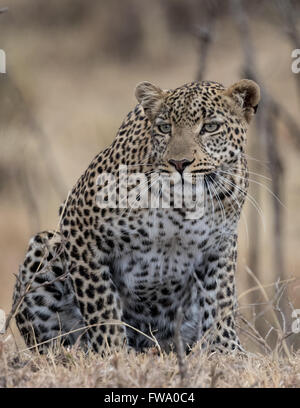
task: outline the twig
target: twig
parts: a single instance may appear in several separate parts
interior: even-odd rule
[[[257,285],[245,291],[238,296],[238,300],[239,300],[243,297],[250,293],[255,291],[260,290],[261,287]],[[293,282],[297,280],[297,278],[291,278],[289,279],[277,281],[277,283],[289,283]],[[274,282],[269,284],[263,285],[261,285],[265,288],[272,287],[277,284]]]
[[[239,0],[231,0],[230,3],[231,12],[238,31],[242,49],[244,56],[244,60],[242,70],[242,76],[258,82],[255,55],[251,37],[248,17],[244,10],[243,2]],[[250,218],[249,229],[249,243],[248,262],[250,269],[258,273],[260,260],[260,233],[259,224],[257,221],[257,213],[255,208],[251,205],[249,217]],[[256,133],[259,137],[250,141],[251,155],[257,158],[259,158],[261,154],[261,144],[266,132],[264,97],[264,92],[262,92],[262,99],[256,117]],[[260,202],[260,191],[258,183],[251,186],[252,190],[252,194],[258,203]],[[252,295],[250,298],[250,303],[255,303]]]
[[[266,122],[267,128],[265,142],[266,140],[266,153],[269,160],[269,165],[272,182],[272,190],[275,196],[282,198],[282,186],[284,183],[284,168],[282,160],[279,153],[277,132],[276,125],[277,121],[272,108],[269,103],[269,109],[267,112]],[[276,276],[283,278],[285,275],[283,241],[283,214],[282,209],[278,200],[274,198],[272,199],[273,209],[273,218],[274,222],[273,233],[273,250],[274,268]]]
[[[47,136],[43,131],[32,114],[32,113],[26,102],[26,100],[17,84],[10,74],[6,79],[9,83],[15,96],[16,100],[18,99],[20,106],[24,113],[24,118],[25,116],[27,124],[31,129],[34,136],[35,136],[44,161],[48,171],[50,179],[57,193],[61,200],[64,198],[66,190],[65,186],[63,182],[61,174],[58,170],[58,167],[55,159],[52,154],[51,144],[50,143]]]
[[[149,331],[154,342],[158,350],[160,355],[162,355],[162,352],[161,347],[158,341],[154,335],[151,328],[151,326],[149,323]]]
[[[181,382],[181,386],[184,386],[187,371],[186,366],[184,354],[185,354],[181,334],[181,328],[183,320],[183,314],[181,306],[178,309],[177,314],[174,338],[178,359],[178,363]]]
[[[261,335],[255,327],[247,320],[241,315],[239,317],[245,325],[249,327],[252,332],[252,333],[247,331],[247,330],[239,326],[240,330],[244,331],[247,334],[251,337],[255,339],[257,343],[264,347],[265,350],[271,353],[272,351],[271,347],[270,347],[266,341]]]
[[[195,32],[196,37],[198,38],[199,48],[198,69],[196,77],[197,81],[202,81],[205,77],[205,73],[206,69],[209,50],[212,44],[213,37],[216,19],[217,14],[216,12],[217,8],[215,2],[211,0],[211,2],[206,3],[205,11],[205,20],[196,27]],[[201,3],[201,7],[203,10],[203,6]]]
[[[259,280],[247,266],[246,265],[246,270],[252,277],[260,287],[261,288],[261,292],[266,301],[269,302],[269,298],[267,294],[267,293]],[[278,329],[280,333],[282,338],[284,337],[284,334],[277,316],[274,310],[272,309],[271,308],[273,316],[273,317]],[[283,339],[283,347],[286,354],[290,361],[291,361],[291,355],[288,347],[285,341]]]
[[[240,35],[244,57],[244,62],[243,75],[259,83],[261,88],[261,101],[256,123],[257,129],[257,134],[259,138],[254,147],[258,154],[260,149],[257,148],[259,143],[263,142],[262,146],[265,151],[269,161],[272,181],[273,195],[273,213],[274,225],[272,245],[274,257],[274,269],[277,275],[282,279],[285,273],[283,252],[283,218],[282,209],[279,205],[277,198],[280,199],[282,195],[282,190],[281,186],[284,185],[284,179],[283,166],[279,152],[275,122],[278,117],[278,111],[281,107],[274,103],[273,99],[267,92],[257,73],[257,69],[253,44],[251,40],[249,21],[244,9],[244,2],[241,0],[231,0],[231,10]],[[251,217],[253,220],[250,224],[250,241],[249,260],[250,270],[258,273],[260,247],[259,242],[259,231],[256,219],[256,215],[251,208]],[[259,192],[257,184],[254,194],[257,198]]]
[[[97,323],[84,326],[69,331],[65,333],[60,334],[52,338],[36,344],[33,346],[28,347],[22,350],[20,350],[20,353],[31,350],[42,345],[44,345],[53,341],[53,340],[57,340],[63,337],[73,333],[84,330],[105,325],[122,325],[131,329],[142,335],[155,344],[156,344],[156,341],[151,337],[145,333],[129,324],[119,320],[106,320],[108,321],[104,321]]]
[[[217,371],[217,363],[214,363],[211,367],[211,373],[210,371],[211,379],[210,388],[216,388],[216,385],[218,380],[222,373],[219,369],[219,371]]]

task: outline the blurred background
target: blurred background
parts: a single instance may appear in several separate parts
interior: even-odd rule
[[[23,260],[29,237],[37,231],[56,227],[58,222],[58,207],[93,157],[112,141],[124,117],[135,106],[134,89],[138,82],[148,80],[164,88],[174,88],[196,79],[214,80],[228,86],[244,77],[255,79],[262,87],[262,101],[248,137],[248,151],[251,174],[251,190],[240,225],[237,281],[241,312],[257,330],[256,337],[262,336],[271,345],[285,332],[290,346],[297,348],[300,343],[300,334],[291,335],[292,309],[300,309],[300,180],[299,176],[300,166],[300,75],[292,72],[292,50],[300,47],[300,1],[180,0],[53,0],[49,2],[34,0],[0,0],[0,8],[8,5],[8,10],[0,14],[0,48],[6,52],[8,74],[0,74],[0,251],[1,259],[0,282],[0,307],[9,313],[15,273]],[[251,338],[253,349],[260,340]]]

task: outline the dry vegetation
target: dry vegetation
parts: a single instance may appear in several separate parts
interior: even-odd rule
[[[65,388],[72,387],[178,387],[231,387],[235,388],[246,387],[275,388],[300,387],[300,352],[296,353],[289,359],[280,357],[276,354],[239,356],[214,354],[210,356],[199,350],[199,345],[195,347],[185,359],[186,373],[182,378],[179,371],[176,353],[164,354],[159,354],[155,348],[150,349],[147,353],[140,353],[121,351],[102,357],[93,353],[85,355],[79,350],[68,350],[61,348],[57,351],[49,351],[48,355],[42,356],[29,352],[16,352],[12,337],[8,335],[5,339],[0,337],[0,387],[61,387]]]
[[[57,208],[94,155],[110,143],[124,117],[135,103],[133,92],[136,83],[146,79],[165,88],[173,88],[196,78],[199,67],[199,45],[195,28],[203,16],[202,8],[195,8],[196,0],[154,0],[150,2],[138,0],[112,0],[108,1],[56,0],[39,6],[35,0],[11,0],[9,13],[0,17],[0,46],[7,54],[9,81],[0,81],[1,100],[0,201],[0,249],[1,263],[0,286],[0,308],[10,312],[14,276],[23,257],[29,236],[37,231],[55,227],[57,223]],[[46,357],[24,350],[16,333],[18,348],[10,331],[0,337],[0,387],[159,387],[178,386],[203,387],[300,387],[300,354],[296,351],[300,343],[300,334],[290,336],[291,309],[280,309],[275,282],[279,278],[288,283],[280,297],[292,299],[294,308],[300,308],[300,277],[299,148],[295,148],[285,125],[278,123],[279,152],[284,159],[284,234],[285,274],[280,277],[275,274],[271,240],[273,228],[270,194],[264,187],[251,192],[260,202],[266,229],[263,233],[261,218],[258,214],[249,222],[251,204],[247,203],[240,228],[239,257],[237,280],[241,311],[257,332],[244,326],[244,345],[256,355],[240,356],[205,355],[198,346],[185,358],[186,375],[180,375],[176,354],[158,354],[154,348],[144,355],[123,351],[103,357],[92,354],[84,355],[78,350],[51,351]],[[291,71],[291,44],[283,29],[282,22],[270,2],[248,1],[251,31],[257,66],[261,78],[273,98],[280,103],[299,126],[299,103],[294,75]],[[241,77],[243,54],[232,18],[225,10],[216,22],[205,77],[229,85]],[[260,260],[254,275],[248,274],[249,252],[253,238],[250,231],[253,224],[258,224]],[[271,189],[272,185],[264,178],[270,176],[268,160],[263,155],[250,160],[251,170],[264,176],[255,179]],[[254,124],[248,138],[251,146],[255,132]],[[283,341],[285,335],[289,352],[284,352]],[[282,330],[284,312],[286,327]]]

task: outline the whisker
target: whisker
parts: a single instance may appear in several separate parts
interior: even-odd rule
[[[242,152],[241,151],[240,155],[245,157],[249,160],[254,160],[252,161],[260,162],[262,164],[267,164],[270,162],[268,161],[255,158],[254,157]]]
[[[247,180],[265,188],[274,198],[278,200],[278,201],[283,207],[283,208],[287,209],[287,208],[282,202],[277,195],[272,192],[267,186],[255,180],[248,178],[243,177],[238,175],[223,171],[224,170],[217,170],[223,173],[227,174],[233,177],[237,177],[241,179]]]
[[[266,231],[266,227],[264,217],[263,212],[261,208],[257,202],[254,197],[253,197],[243,189],[238,186],[236,185],[238,184],[233,183],[226,178],[220,175],[219,174],[220,179],[227,183],[233,187],[239,190],[244,195],[246,200],[248,199],[249,201],[258,212],[258,213],[260,216],[263,226],[264,233]]]
[[[225,209],[222,203],[222,201],[221,201],[217,191],[214,186],[214,180],[209,176],[208,176],[212,183],[211,182],[211,186],[215,193],[215,197],[216,197],[219,203],[222,217],[222,222],[224,222],[225,224],[226,218],[225,213]]]
[[[262,177],[262,178],[267,179],[267,180],[272,181],[272,178],[268,177],[258,173],[250,171],[251,170],[247,170],[247,173]],[[228,167],[228,170],[240,170],[238,171],[242,172],[240,168],[238,167],[230,167],[232,166]]]
[[[224,192],[225,191],[227,198],[228,196],[233,197],[234,202],[236,202],[240,210],[241,210],[241,205],[237,199],[237,198],[232,191],[230,191],[223,185],[216,180],[214,180],[217,185],[218,185],[222,192]],[[237,215],[238,214],[236,209],[230,201],[232,207]]]
[[[248,249],[249,243],[249,232],[247,222],[247,220],[243,211],[242,210],[241,204],[238,200],[236,195],[235,195],[233,191],[229,191],[225,186],[218,182],[218,180],[214,180],[217,184],[222,192],[226,191],[225,192],[226,194],[233,198],[233,200],[238,206],[245,226],[246,234],[246,245]],[[236,208],[233,205],[232,201],[230,199],[229,201],[231,206],[237,216],[238,216],[238,212]]]
[[[140,164],[131,165],[127,165],[127,167],[132,167],[147,166],[153,166],[153,164],[140,163]]]
[[[204,179],[205,181],[209,192],[211,204],[212,204],[213,214],[214,226],[215,224],[215,220],[214,216],[215,214],[215,210],[214,206],[213,199],[209,185],[209,184],[206,179],[205,177]]]

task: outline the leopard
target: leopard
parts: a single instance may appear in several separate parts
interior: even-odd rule
[[[135,90],[137,104],[124,119],[111,145],[96,155],[69,193],[59,212],[59,229],[51,231],[44,231],[31,238],[24,262],[20,267],[14,289],[13,301],[17,326],[28,347],[44,351],[56,342],[69,347],[76,345],[99,354],[124,347],[141,353],[155,345],[168,352],[175,348],[179,338],[186,352],[199,342],[203,348],[211,351],[236,352],[244,350],[238,335],[236,322],[238,306],[236,288],[238,226],[249,185],[249,174],[246,151],[248,127],[260,101],[260,89],[257,83],[249,79],[242,79],[227,87],[216,81],[194,81],[173,89],[165,89],[146,81],[139,83]]]

